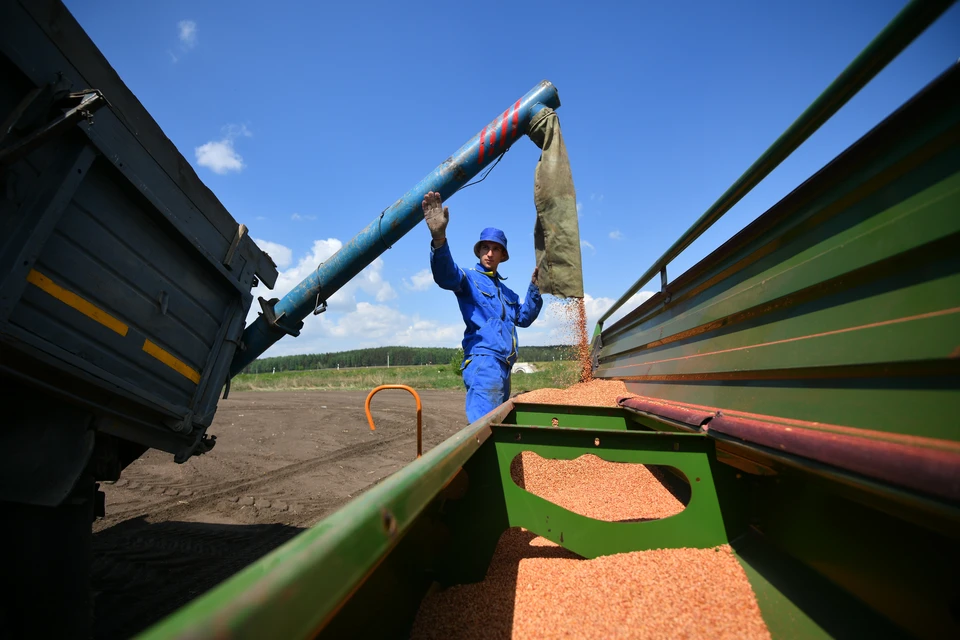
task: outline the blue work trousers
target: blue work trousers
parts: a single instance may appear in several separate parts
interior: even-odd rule
[[[462,373],[466,391],[466,401],[465,406],[468,423],[473,423],[507,400],[510,395],[510,379],[511,367],[505,362],[494,356],[476,355],[468,359]]]

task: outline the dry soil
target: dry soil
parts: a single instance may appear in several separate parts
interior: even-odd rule
[[[177,466],[170,455],[152,450],[126,469],[117,484],[100,486],[106,493],[106,517],[94,523],[94,564],[92,581],[95,597],[95,637],[126,639],[190,601],[415,459],[416,453],[416,412],[413,398],[404,391],[381,391],[371,402],[377,431],[370,432],[364,412],[365,391],[265,392],[235,393],[219,404],[217,416],[209,431],[219,437],[213,451]],[[466,426],[463,392],[428,390],[421,392],[423,407],[423,444],[425,452]]]

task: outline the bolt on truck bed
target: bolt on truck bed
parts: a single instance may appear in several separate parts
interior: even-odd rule
[[[533,404],[510,400],[320,523],[145,633],[143,637],[402,637],[410,634],[424,599],[450,588],[483,580],[502,533],[518,526],[585,559],[660,549],[731,546],[752,588],[764,622],[773,637],[956,637],[960,632],[960,371],[957,350],[960,322],[960,67],[956,63],[907,103],[740,233],[671,283],[665,265],[787,156],[952,3],[912,2],[763,157],[638,282],[634,291],[661,272],[662,291],[595,337],[596,376],[623,382],[630,393],[615,408]],[[605,461],[671,467],[688,487],[689,499],[681,513],[650,521],[608,522],[576,513],[522,488],[511,475],[511,464],[526,453],[567,461],[589,454]],[[483,636],[483,617],[462,634]],[[624,628],[622,633],[642,635],[643,628]],[[589,636],[589,627],[567,630]]]

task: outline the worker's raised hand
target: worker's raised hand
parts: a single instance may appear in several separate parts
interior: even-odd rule
[[[449,219],[449,210],[442,205],[440,193],[430,192],[423,197],[422,206],[425,220],[433,239],[435,247],[440,246],[445,238],[445,232]]]
[[[531,281],[534,286],[538,285],[539,267],[535,267],[535,268],[532,275]]]

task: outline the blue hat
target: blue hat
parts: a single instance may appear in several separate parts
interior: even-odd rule
[[[485,228],[481,233],[479,241],[474,245],[474,252],[476,257],[480,258],[480,242],[494,242],[502,246],[504,256],[502,262],[506,262],[509,258],[507,247],[507,239],[503,231],[492,227],[490,228]]]

